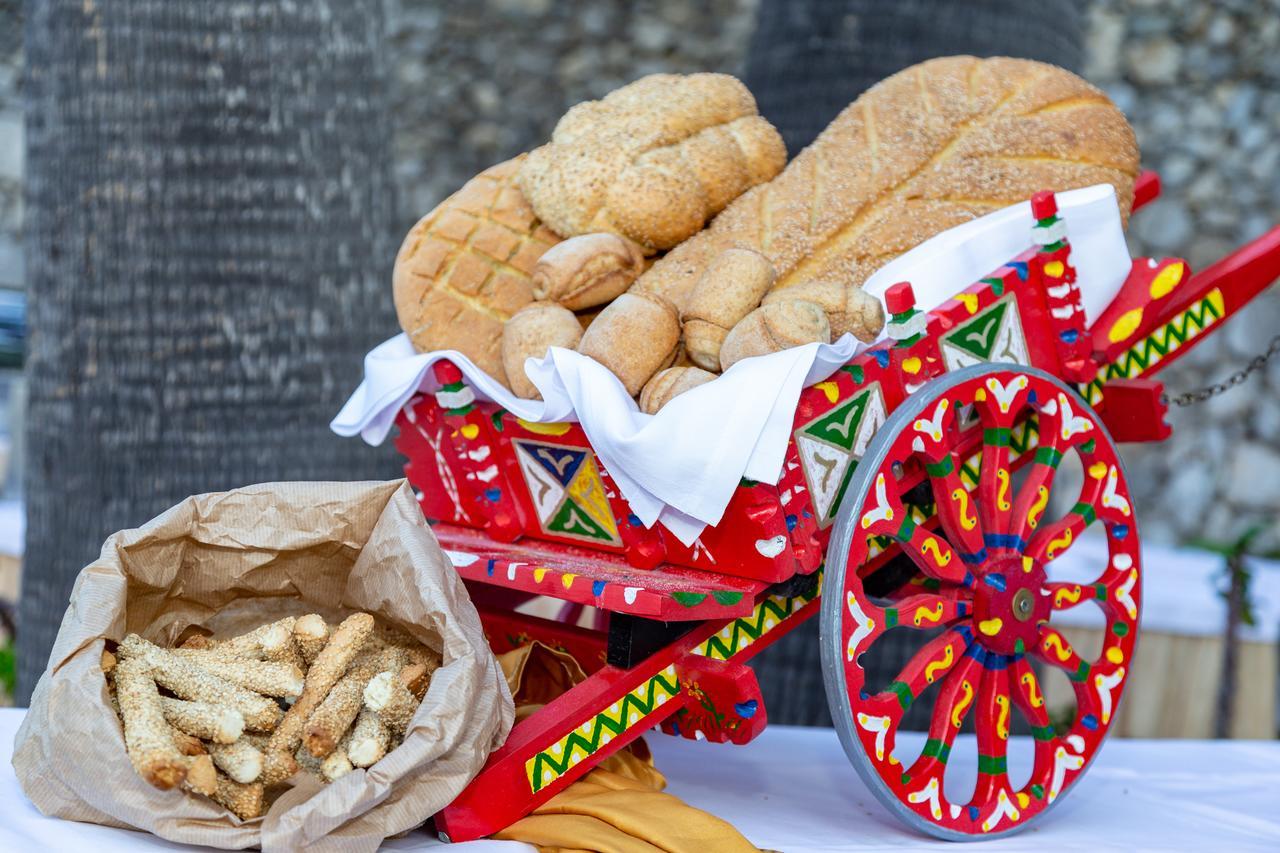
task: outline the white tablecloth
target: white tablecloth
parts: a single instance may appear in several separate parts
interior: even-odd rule
[[[1280,742],[1140,741],[1110,741],[1081,783],[1041,823],[1019,835],[978,845],[1008,851],[1086,851],[1187,850],[1276,851],[1280,843]],[[669,777],[671,792],[732,822],[758,846],[790,853],[910,849],[947,846],[909,832],[879,806],[848,764],[832,730],[770,726],[754,743],[741,747],[697,743],[656,735],[650,738],[659,768]],[[183,848],[144,834],[43,818],[20,793],[10,765],[12,741],[22,715],[20,709],[0,711],[0,850],[91,850],[95,853]],[[475,842],[451,847],[461,853],[525,853],[533,848],[513,843]],[[425,833],[417,832],[385,844],[385,850],[416,850],[440,845]],[[974,752],[957,743],[951,762],[961,762]]]

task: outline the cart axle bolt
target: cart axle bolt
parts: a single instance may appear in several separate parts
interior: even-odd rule
[[[1032,616],[1034,609],[1034,598],[1030,589],[1026,588],[1021,588],[1015,593],[1012,600],[1012,610],[1015,617],[1020,621],[1026,621]]]

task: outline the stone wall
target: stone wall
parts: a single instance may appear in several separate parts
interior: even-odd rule
[[[1107,90],[1135,126],[1146,166],[1161,172],[1164,196],[1134,218],[1130,237],[1135,254],[1182,255],[1198,270],[1280,222],[1280,0],[1095,0],[1091,7],[1086,75]],[[1260,375],[1209,402],[1170,412],[1175,436],[1166,444],[1126,449],[1125,456],[1147,539],[1182,542],[1197,538],[1228,542],[1253,523],[1267,525],[1270,531],[1257,544],[1260,549],[1280,549],[1280,360],[1277,356]],[[1274,287],[1160,377],[1173,394],[1220,380],[1260,353],[1280,330],[1280,288]]]
[[[566,107],[651,71],[739,70],[752,25],[754,0],[604,0],[580,3],[551,0],[490,0],[468,3],[387,0],[396,112],[395,169],[400,188],[396,217],[402,230],[476,171],[540,142]],[[1135,218],[1131,236],[1135,253],[1184,254],[1197,269],[1280,221],[1280,0],[1093,0],[1090,11],[1088,77],[1105,87],[1137,127],[1145,164],[1163,173],[1167,196]],[[1147,536],[1159,540],[1228,539],[1253,521],[1277,525],[1265,544],[1280,545],[1280,364],[1279,357],[1256,379],[1204,405],[1173,411],[1174,438],[1169,444],[1126,451]],[[0,286],[22,286],[21,240],[20,2],[0,0]],[[1175,393],[1223,377],[1263,349],[1280,326],[1280,292],[1271,292],[1163,376]]]

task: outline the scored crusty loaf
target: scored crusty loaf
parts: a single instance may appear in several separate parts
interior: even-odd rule
[[[754,98],[741,82],[726,74],[703,73],[688,75],[660,74],[642,78],[599,99],[574,106],[557,124],[551,142],[531,152],[521,168],[520,184],[535,210],[551,228],[564,237],[599,231],[618,233],[651,250],[670,248],[700,230],[705,222],[748,188],[774,177],[786,163],[786,150],[778,132],[758,114]]]
[[[523,155],[483,171],[419,221],[407,235],[399,251],[393,274],[394,301],[400,323],[419,351],[455,349],[470,357],[485,373],[506,384],[500,349],[503,325],[516,311],[533,301],[532,274],[537,260],[560,239],[540,222],[518,188],[515,180]]]
[[[1047,189],[1058,191],[1106,182],[1115,186],[1123,215],[1128,216],[1139,159],[1135,136],[1122,114],[1101,91],[1066,70],[1035,61],[1005,58],[978,59],[960,56],[932,60],[903,70],[872,87],[842,112],[778,177],[745,193],[719,214],[708,228],[669,252],[636,282],[632,289],[660,294],[682,307],[702,271],[723,250],[733,246],[754,249],[769,258],[778,274],[775,289],[810,280],[829,279],[860,284],[891,259],[937,233]]]

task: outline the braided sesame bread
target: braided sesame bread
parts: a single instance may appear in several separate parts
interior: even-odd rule
[[[1047,189],[1059,191],[1105,182],[1115,186],[1125,216],[1130,208],[1139,159],[1135,136],[1122,114],[1101,91],[1064,69],[1024,59],[958,57],[932,60],[897,73],[868,90],[844,111],[776,178],[743,194],[716,217],[711,226],[668,253],[632,286],[635,291],[657,293],[683,308],[699,276],[722,251],[734,246],[764,253],[777,272],[774,290],[816,279],[860,284],[889,260],[944,230]]]
[[[537,260],[560,239],[541,223],[515,184],[523,155],[485,170],[421,219],[407,235],[397,255],[393,276],[394,301],[400,323],[419,351],[455,349],[470,357],[485,372],[507,385],[501,354],[502,325],[518,310],[533,301],[532,275]]]
[[[667,249],[695,234],[712,217],[744,191],[775,176],[786,163],[786,149],[777,131],[758,114],[754,98],[739,80],[724,74],[703,73],[688,75],[659,74],[645,77],[613,92],[601,100],[577,104],[558,122],[550,143],[530,153],[520,170],[520,184],[538,215],[562,237],[605,231],[623,235],[650,250]]]

